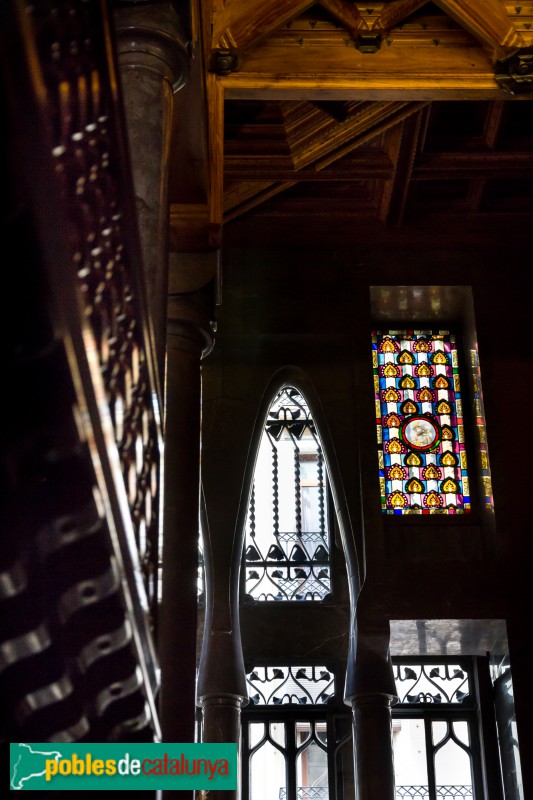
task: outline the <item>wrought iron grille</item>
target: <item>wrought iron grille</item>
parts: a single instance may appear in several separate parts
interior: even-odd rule
[[[471,699],[468,673],[464,666],[456,663],[394,663],[394,675],[400,703],[415,704],[468,703]]]
[[[328,800],[329,796],[329,787],[325,786],[299,786],[297,789],[297,796],[298,800]],[[285,786],[279,790],[279,800],[286,800],[287,796],[287,792]]]
[[[325,462],[317,430],[304,397],[296,388],[286,387],[276,395],[268,414],[257,459],[247,518],[244,562],[246,599],[256,601],[275,600],[281,601],[324,600],[331,592],[330,542],[327,507],[327,484]]]
[[[473,800],[472,786],[468,785],[444,785],[436,787],[436,797],[445,800]],[[396,800],[404,800],[413,798],[417,800],[429,800],[429,795],[428,786],[421,785],[403,786],[396,786],[395,790],[396,796]]]
[[[437,787],[436,794],[437,798],[444,800],[472,800],[473,796],[471,786],[458,785],[460,786],[441,786]],[[414,785],[410,786],[398,786],[395,788],[396,800],[429,800],[428,786],[419,785],[421,786]],[[297,796],[298,800],[328,800],[329,796],[329,787],[325,786],[299,786],[297,789]],[[285,786],[279,790],[279,800],[286,800],[287,796],[287,792]]]
[[[311,704],[326,704],[334,694],[334,675],[324,666],[280,666],[272,667],[264,666],[255,668],[246,676],[249,689],[250,703],[256,705],[281,705],[295,703],[302,705]]]

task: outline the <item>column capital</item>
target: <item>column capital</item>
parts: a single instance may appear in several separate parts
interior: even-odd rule
[[[196,292],[169,295],[168,302],[167,335],[167,348],[172,349],[188,349],[192,348],[199,349],[201,357],[205,357],[212,351],[214,344],[213,322],[210,313],[208,292],[204,289]]]
[[[219,694],[205,695],[198,698],[197,705],[204,709],[216,707],[226,707],[238,710],[244,705],[248,705],[248,697],[244,696],[226,693]]]
[[[381,708],[385,708],[389,709],[396,704],[398,698],[396,696],[381,692],[369,692],[356,695],[350,697],[352,708],[368,707]]]
[[[186,38],[179,18],[171,4],[167,2],[138,3],[132,2],[115,2],[114,17],[119,65],[123,69],[143,68],[148,72],[153,72],[169,82],[175,94],[187,81],[189,74],[190,55]]]
[[[207,608],[197,684],[197,704],[205,709],[221,706],[238,708],[249,703],[244,662],[238,622],[236,620],[231,630],[213,630],[212,623],[212,613]]]

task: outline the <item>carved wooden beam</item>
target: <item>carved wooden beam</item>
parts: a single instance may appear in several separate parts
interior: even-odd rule
[[[172,203],[170,207],[169,252],[195,252],[209,249],[209,243],[215,232],[210,226],[208,205],[204,203]]]
[[[298,16],[314,4],[312,0],[293,0],[289,3],[285,0],[234,0],[228,3],[223,0],[222,7],[212,8],[212,21],[213,25],[212,46],[214,53],[213,68],[216,72],[216,55],[219,50],[225,53],[232,53],[236,56],[245,49],[255,45],[285,23]]]
[[[293,0],[292,4],[283,0],[235,0],[228,2],[223,1],[223,7],[212,6],[211,69],[219,74],[228,74],[238,68],[240,59],[244,52],[255,47],[287,23],[295,20],[314,4],[308,0]],[[436,5],[485,46],[489,47],[495,61],[528,44],[514,23],[522,22],[520,6],[509,11],[502,0],[436,0]],[[354,3],[347,0],[319,0],[319,4],[335,18],[356,42],[357,48],[363,52],[376,52],[380,47],[382,37],[420,8],[426,5],[426,0],[392,0],[392,2]]]
[[[223,188],[224,126],[224,91],[223,86],[219,79],[213,74],[207,74],[208,123],[208,193],[209,223],[212,227],[213,235],[217,240],[223,216],[222,204]],[[218,241],[212,243],[217,246]]]
[[[362,145],[394,126],[420,109],[420,105],[416,103],[390,103],[353,104],[357,108],[345,123],[335,123],[326,128],[321,128],[314,140],[307,135],[299,153],[298,164],[300,169],[309,168],[312,164],[316,173],[321,171]],[[299,181],[299,170],[295,162],[294,180],[284,181],[257,181],[234,184],[224,195],[225,222],[235,218],[245,212],[293,186]]]
[[[355,38],[360,30],[367,27],[366,23],[361,13],[356,4],[346,3],[345,0],[319,0],[319,4],[344,26],[349,33]]]
[[[418,9],[427,4],[425,0],[395,0],[386,5],[379,16],[372,25],[372,29],[387,32],[392,28]]]
[[[413,178],[427,180],[442,180],[452,177],[457,180],[481,177],[493,179],[498,178],[508,178],[533,179],[533,166],[531,154],[527,152],[518,152],[484,151],[468,152],[425,153],[418,158],[412,173]]]
[[[421,131],[428,113],[429,104],[427,104],[395,128],[392,132],[389,154],[395,167],[392,179],[386,183],[384,188],[379,216],[382,221],[398,226],[402,224],[410,186],[411,178],[419,145]]]
[[[489,46],[494,51],[494,60],[504,57],[512,51],[525,45],[524,39],[510,22],[504,6],[499,0],[436,0],[436,4],[451,17],[483,43]]]
[[[267,45],[258,52],[247,54],[240,71],[224,77],[225,99],[298,100],[396,100],[500,99],[503,94],[495,79],[494,70],[483,48],[470,45],[447,48],[440,46],[443,42],[437,41],[422,43],[413,48],[412,43],[395,43],[375,54],[363,54],[352,48],[344,47],[332,52],[329,48],[319,48],[307,51]]]

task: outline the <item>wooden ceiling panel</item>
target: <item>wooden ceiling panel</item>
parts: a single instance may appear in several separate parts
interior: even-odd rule
[[[261,158],[246,156],[247,140],[240,140],[241,152],[234,141],[225,161],[225,225],[239,218],[283,216],[293,219],[305,239],[305,229],[312,218],[336,215],[367,220],[372,216],[386,227],[408,225],[424,216],[453,213],[465,221],[476,213],[486,218],[496,214],[509,214],[515,204],[519,214],[532,213],[533,157],[533,132],[523,130],[524,119],[533,108],[529,103],[514,104],[519,110],[509,112],[507,103],[458,101],[452,103],[394,104],[354,103],[344,122],[326,121],[319,109],[307,108],[305,103],[285,104],[283,115],[291,128],[293,161],[289,166],[272,150]],[[359,113],[366,121],[379,119],[379,126],[355,124]],[[328,124],[336,135],[328,135]]]
[[[175,249],[219,246],[226,238],[247,240],[247,229],[267,231],[267,244],[283,243],[289,232],[292,241],[310,242],[323,230],[334,231],[343,241],[373,238],[414,240],[433,226],[437,237],[447,230],[463,231],[465,239],[484,228],[491,237],[499,230],[523,236],[525,220],[533,224],[533,107],[526,89],[533,88],[533,53],[520,49],[533,44],[533,0],[518,5],[500,0],[392,0],[372,4],[342,0],[312,2],[277,0],[213,0],[202,7],[206,106],[204,151],[205,193],[191,179],[191,163],[198,164],[199,138],[178,136],[172,171],[171,245]],[[511,59],[517,59],[512,83],[499,80],[496,72]]]

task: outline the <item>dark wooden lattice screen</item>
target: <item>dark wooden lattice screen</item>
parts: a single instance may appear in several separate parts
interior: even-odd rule
[[[6,401],[1,442],[0,631],[0,705],[4,714],[2,735],[5,740],[50,741],[151,740],[160,736],[156,710],[157,667],[152,638],[156,623],[160,451],[159,394],[144,303],[140,255],[111,30],[105,3],[80,1],[27,3],[22,0],[5,0],[0,15],[3,119],[2,171],[5,206],[2,211],[2,244],[4,256],[3,327],[3,394]]]

